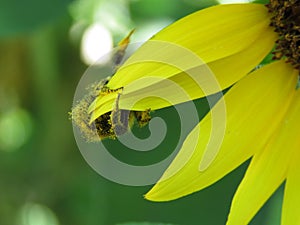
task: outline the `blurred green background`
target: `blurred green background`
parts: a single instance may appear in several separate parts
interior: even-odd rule
[[[84,38],[95,24],[103,32],[97,36],[94,48],[99,52],[109,46],[115,45],[133,28],[137,28],[132,41],[143,41],[165,26],[190,13],[217,3],[213,1],[191,0],[34,0],[23,1],[11,0],[0,3],[0,174],[0,225],[113,225],[133,221],[146,221],[182,225],[214,225],[225,224],[231,200],[235,190],[245,171],[247,163],[211,187],[192,195],[175,201],[164,203],[155,203],[144,200],[143,195],[152,187],[131,187],[114,183],[103,178],[93,171],[84,160],[77,147],[73,135],[71,122],[67,116],[72,106],[73,96],[78,82],[94,56],[85,49]],[[154,153],[137,153],[124,148],[116,141],[109,140],[105,142],[124,161],[136,163],[141,160],[146,163],[160,160],[170,153],[178,135],[178,116],[175,110],[171,108],[155,112],[153,116],[162,116],[174,132],[168,134],[164,144],[155,149]],[[255,218],[252,224],[279,224],[282,190],[280,189]],[[196,101],[201,117],[208,110],[204,99]],[[143,131],[146,136],[148,131],[146,127]],[[102,44],[98,49],[96,44]]]

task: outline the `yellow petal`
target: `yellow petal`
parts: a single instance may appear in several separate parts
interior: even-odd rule
[[[297,158],[297,162],[294,163],[294,164],[290,169],[286,183],[285,190],[283,207],[282,212],[282,220],[281,224],[284,225],[296,224],[300,224],[300,215],[299,211],[300,207],[300,196],[299,192],[300,188],[300,173],[299,162],[300,158],[298,156]],[[299,151],[299,147],[297,150]]]
[[[292,104],[292,108],[289,117],[286,118],[286,121],[290,126],[280,132],[282,132],[281,138],[282,140],[282,146],[281,151],[285,153],[292,152],[293,156],[293,159],[287,174],[287,179],[285,189],[284,199],[282,211],[282,225],[300,224],[300,215],[299,211],[300,205],[300,163],[300,155],[299,151],[300,141],[299,129],[300,119],[300,93],[298,89],[294,102]]]
[[[95,120],[100,116],[107,112],[112,111],[113,108],[119,92],[112,92],[104,96],[99,95],[101,96],[97,98],[96,98],[94,102],[89,106],[88,113],[92,113],[91,116],[90,122],[91,120],[91,122]]]
[[[231,5],[221,5],[196,12],[176,22],[157,34],[134,53],[117,72],[112,78],[108,84],[111,89],[124,88],[120,102],[120,108],[136,110],[157,109],[195,99],[218,92],[230,86],[243,77],[257,65],[273,47],[276,35],[269,26],[269,16],[265,7],[260,4],[235,4]],[[94,112],[92,117],[95,118],[111,110],[114,102],[113,98],[105,99],[97,98],[90,109]],[[174,82],[175,88],[166,84],[163,80],[167,78]],[[178,86],[187,94],[179,95],[182,91],[177,92]],[[131,108],[136,99],[141,100]],[[156,97],[141,99],[146,96],[154,96]]]
[[[299,224],[300,224],[300,215],[299,211],[300,205],[300,196],[299,192],[300,188],[300,170],[299,161],[300,159],[299,154],[297,158],[296,156],[297,162],[296,160],[290,168],[288,173],[287,178],[285,189],[284,200],[282,211],[282,225]],[[299,143],[297,147],[298,147],[297,151],[299,151],[299,145]],[[300,137],[298,137],[299,141]]]
[[[269,26],[269,15],[266,8],[260,4],[232,4],[230,5],[221,5],[198,11],[183,18],[164,29],[138,49],[124,64],[110,81],[108,85],[113,89],[124,87],[136,79],[147,76],[158,76],[164,78],[168,78],[182,71],[186,71],[200,65],[204,62],[207,63],[221,59],[237,53],[251,46],[262,34],[266,30],[271,29]],[[193,60],[191,60],[191,53],[199,57],[201,62]],[[185,51],[190,52],[190,54],[184,53]]]
[[[149,108],[154,110],[196,99],[210,95],[228,87],[247,74],[253,67],[259,63],[262,59],[270,50],[274,42],[276,34],[271,30],[266,30],[260,38],[256,41],[254,45],[238,53],[222,59],[212,62],[207,65],[203,65],[186,72],[182,72],[168,79],[164,79],[156,77],[145,77],[137,80],[124,87],[121,98],[119,107],[123,109],[128,109],[142,111]],[[91,106],[91,111],[94,111],[92,118],[96,118],[105,113],[111,111],[116,97],[116,93],[110,93],[109,96],[105,96],[97,99]]]
[[[218,102],[212,111],[218,116],[212,116],[212,113],[208,114],[190,134],[183,144],[182,148],[168,169],[160,180],[145,197],[150,200],[157,201],[163,201],[175,199],[199,190],[204,188],[220,179],[247,159],[257,151],[263,148],[267,140],[283,117],[285,109],[297,82],[297,76],[291,76],[293,69],[288,65],[283,62],[277,62],[266,66],[256,71],[243,79],[236,85],[225,95],[226,113],[226,124],[222,123],[223,115],[218,113],[224,110],[222,102]],[[199,172],[199,168],[205,171]],[[198,134],[200,129],[200,137]]]
[[[270,141],[266,146],[264,150],[256,153],[240,185],[234,197],[228,219],[227,225],[239,225],[248,224],[252,218],[265,202],[284,180],[286,177],[291,158],[295,152],[299,150],[300,142],[298,128],[299,130],[300,118],[300,96],[298,92],[298,96],[292,101],[286,100],[291,103],[286,115],[281,124],[273,135]],[[297,71],[295,71],[288,76],[297,77]],[[291,94],[295,94],[295,88],[291,90]],[[265,136],[258,136],[255,138],[265,138]],[[288,224],[299,224],[297,223],[285,223]],[[282,110],[282,107],[277,109]],[[296,187],[292,187],[293,190]],[[293,212],[297,214],[296,211]]]

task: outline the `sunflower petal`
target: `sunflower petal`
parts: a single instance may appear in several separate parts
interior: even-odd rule
[[[130,109],[127,103],[122,103],[127,96],[127,101],[132,98],[136,98],[140,99],[139,93],[158,96],[150,92],[159,92],[160,97],[163,93],[164,85],[161,84],[155,85],[155,82],[160,82],[167,78],[175,82],[185,90],[189,96],[187,100],[184,94],[184,100],[178,96],[175,92],[167,92],[167,96],[177,96],[175,101],[161,101],[156,98],[154,102],[149,98],[136,104],[132,110],[158,109],[190,100],[200,98],[204,96],[216,93],[232,85],[249,72],[258,64],[273,47],[276,36],[269,25],[269,15],[266,8],[260,4],[233,4],[231,5],[221,5],[202,10],[185,17],[161,31],[148,41],[135,52],[116,73],[109,82],[107,86],[112,89],[117,89],[122,87],[124,96],[120,101],[120,108],[126,109]],[[111,99],[106,102],[102,109],[99,109],[104,102],[99,96],[95,101],[89,111],[95,111],[92,117],[95,118],[112,109],[113,102]],[[150,78],[138,83],[138,86],[135,81],[142,78]],[[196,76],[188,74],[191,70],[198,72]],[[143,92],[147,87],[150,93]],[[237,59],[242,63],[235,63]],[[133,106],[131,99],[129,105]],[[150,79],[156,77],[160,79]]]
[[[300,216],[299,212],[300,204],[300,197],[299,193],[300,187],[300,169],[299,162],[300,158],[298,155],[297,160],[297,162],[295,161],[289,170],[287,177],[287,179],[285,189],[284,200],[282,212],[282,225],[299,224],[300,224]],[[299,151],[299,148],[296,150]]]
[[[286,116],[266,146],[264,150],[256,154],[252,160],[250,165],[234,197],[228,219],[227,225],[239,225],[248,224],[251,219],[271,195],[285,179],[292,155],[296,151],[298,151],[300,143],[298,128],[300,121],[299,115],[300,113],[300,94],[295,102],[295,98],[293,101],[288,100],[288,104],[292,106],[288,108]],[[297,77],[297,72],[295,71],[289,75],[292,77]],[[292,96],[296,92],[294,87],[294,90],[290,90]],[[299,224],[297,223],[285,223],[288,224]],[[293,105],[297,105],[296,110]]]
[[[123,87],[135,80],[147,76],[158,76],[162,78],[168,78],[183,71],[186,71],[202,64],[203,62],[208,63],[233,55],[251,46],[261,35],[265,30],[270,29],[269,24],[269,15],[266,8],[260,4],[232,4],[230,5],[220,5],[202,10],[189,15],[174,23],[155,35],[135,52],[124,64],[110,81],[108,85],[113,89]],[[201,62],[193,60],[190,57],[191,53],[200,58]],[[183,53],[185,51],[190,52],[190,54]]]
[[[118,92],[112,92],[108,94],[107,95],[96,98],[97,99],[93,102],[92,102],[90,106],[89,105],[88,113],[92,113],[91,116],[90,122],[91,120],[91,122],[95,120],[100,116],[107,112],[112,111],[113,108],[118,95]]]
[[[133,82],[124,88],[120,102],[120,108],[141,111],[149,108],[154,110],[196,99],[210,95],[228,87],[247,74],[254,66],[258,64],[261,60],[270,50],[273,44],[276,34],[270,30],[266,30],[262,36],[255,42],[255,45],[229,57],[212,62],[206,65],[204,64],[198,67],[188,71],[179,73],[168,79],[164,79],[156,77],[145,77]],[[94,111],[92,118],[96,118],[105,113],[112,110],[116,94],[113,92],[106,96],[99,98],[93,102],[90,108],[90,111]],[[234,63],[238,61],[240,63]]]
[[[300,187],[300,168],[299,164],[300,158],[299,150],[300,142],[299,130],[300,118],[300,93],[298,89],[295,100],[292,104],[293,109],[291,109],[290,116],[286,120],[289,125],[290,126],[286,125],[286,130],[281,130],[282,134],[282,146],[281,151],[285,152],[289,151],[294,153],[292,162],[289,169],[288,168],[287,179],[285,189],[284,200],[282,212],[282,225],[300,224],[300,216],[299,212],[300,204],[300,197],[299,193]]]
[[[217,114],[216,118],[212,115],[213,113],[224,112],[224,106],[222,101],[218,102],[210,114],[208,114],[190,134],[183,144],[182,148],[172,163],[158,183],[147,193],[145,197],[150,200],[157,201],[165,201],[175,199],[199,190],[204,188],[215,182],[224,176],[250,157],[257,151],[263,148],[267,140],[283,117],[287,104],[281,104],[291,98],[290,92],[295,88],[297,77],[291,77],[293,69],[283,62],[277,62],[266,66],[256,71],[243,79],[236,85],[225,95],[226,113],[226,124],[223,123],[224,116]],[[256,138],[264,135],[265,138]],[[205,171],[199,172],[199,163],[200,169]],[[211,151],[217,156],[212,156]],[[277,112],[281,106],[282,110]]]

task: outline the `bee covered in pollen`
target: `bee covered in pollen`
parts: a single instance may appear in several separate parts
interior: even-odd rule
[[[121,97],[123,88],[115,89],[110,89],[107,85],[111,77],[108,77],[98,82],[94,83],[87,88],[87,94],[79,101],[75,104],[70,113],[70,116],[73,122],[79,129],[84,139],[88,142],[96,142],[106,138],[114,139],[119,136],[127,132],[133,125],[135,120],[140,127],[147,125],[151,118],[150,113],[150,109],[143,111],[133,111],[121,109],[119,107],[120,95]],[[94,120],[94,122],[90,123],[91,119],[91,113],[89,112],[89,108],[96,98],[100,96],[104,96],[113,92],[118,92],[117,97],[112,111],[107,112]],[[134,31],[133,29],[119,44],[112,58],[114,67],[112,72],[115,73],[120,66],[129,42],[130,37]]]

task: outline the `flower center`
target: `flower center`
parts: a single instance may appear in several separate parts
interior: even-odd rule
[[[275,28],[275,30],[279,35],[274,52],[274,59],[285,59],[289,63],[295,68],[300,71],[300,0],[270,0],[270,3],[266,5],[268,8],[270,13],[272,14],[271,23],[270,25]]]

